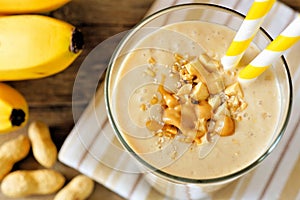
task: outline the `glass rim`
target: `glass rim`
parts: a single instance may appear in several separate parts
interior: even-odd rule
[[[203,7],[208,7],[221,10],[227,12],[232,13],[242,18],[246,17],[245,15],[237,11],[227,7],[210,3],[186,3],[188,4],[183,4],[171,6],[160,10],[144,18],[142,21],[137,24],[124,36],[115,50],[109,62],[106,74],[104,86],[104,95],[106,107],[108,118],[117,137],[121,143],[123,147],[143,165],[151,171],[149,172],[155,172],[155,173],[175,182],[179,182],[191,184],[201,184],[216,183],[226,181],[240,176],[249,171],[255,167],[265,159],[273,150],[277,145],[281,139],[287,127],[291,113],[293,98],[292,80],[290,72],[288,66],[287,62],[284,56],[281,56],[281,61],[284,67],[286,74],[288,86],[288,107],[286,111],[285,121],[279,129],[279,133],[274,140],[266,150],[255,160],[250,164],[246,166],[241,169],[230,174],[218,177],[206,179],[195,179],[183,177],[178,176],[170,174],[159,169],[150,164],[141,157],[129,146],[118,129],[117,124],[114,119],[112,111],[110,107],[110,99],[109,94],[110,80],[113,67],[116,57],[122,49],[123,45],[125,45],[128,39],[145,24],[146,24],[152,20],[171,11],[178,10],[191,7],[192,8],[196,6]],[[273,41],[273,39],[270,35],[264,28],[260,27],[260,31],[271,41]]]

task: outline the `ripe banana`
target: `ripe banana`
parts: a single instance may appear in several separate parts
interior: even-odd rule
[[[31,13],[35,13],[46,12],[54,10],[62,6],[70,1],[71,0],[0,0],[0,14],[12,14]]]
[[[67,23],[50,17],[39,15],[14,15],[10,16],[4,16],[0,17],[0,81],[23,80],[40,78],[52,75],[61,71],[68,67],[78,56],[81,53],[83,45],[83,37],[81,32],[73,26]]]
[[[26,101],[24,97],[16,90],[10,86],[6,84],[2,83],[0,83],[0,133],[6,133],[17,129],[23,126],[27,123],[28,117],[28,106]]]

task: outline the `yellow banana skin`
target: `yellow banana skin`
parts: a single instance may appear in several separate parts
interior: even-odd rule
[[[39,15],[14,15],[10,16],[0,16],[0,81],[24,80],[41,78],[55,74],[62,71],[70,65],[79,55],[82,51],[83,45],[83,37],[80,31],[70,24],[50,17]]]
[[[70,1],[71,0],[0,0],[0,14],[13,14],[32,13],[38,13],[51,11],[56,9],[62,6]]]
[[[22,127],[27,123],[28,119],[28,105],[23,95],[16,90],[10,86],[4,83],[0,83],[0,134],[7,133],[18,129]]]

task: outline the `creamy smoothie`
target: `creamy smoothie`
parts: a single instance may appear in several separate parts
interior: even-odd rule
[[[250,84],[238,84],[237,75],[239,70],[253,59],[259,51],[253,46],[249,47],[238,67],[230,71],[224,71],[220,62],[234,36],[235,32],[224,26],[204,22],[188,21],[173,24],[160,28],[138,42],[133,50],[122,56],[119,60],[120,70],[115,74],[117,82],[112,89],[112,97],[115,101],[113,107],[117,117],[118,127],[130,148],[151,165],[171,175],[192,179],[210,179],[224,176],[240,170],[254,161],[266,150],[272,140],[275,127],[278,123],[280,103],[280,94],[276,79],[271,69],[267,71]]]

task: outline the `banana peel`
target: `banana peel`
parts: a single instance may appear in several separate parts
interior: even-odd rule
[[[41,78],[55,74],[64,70],[79,56],[82,51],[83,45],[83,35],[76,27],[64,21],[41,15],[12,15],[10,16],[0,16],[0,81],[10,81],[34,79]]]
[[[47,12],[58,9],[60,7],[71,1],[72,0],[0,0],[0,15],[3,14],[14,14],[35,13],[40,13]]]
[[[23,95],[12,87],[4,83],[0,83],[0,134],[7,133],[18,129],[22,127],[27,123],[28,119],[29,112],[28,105]]]

